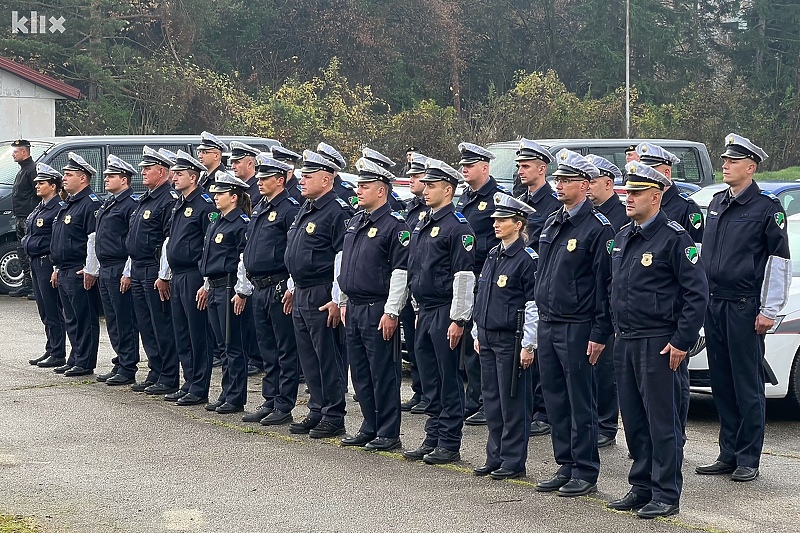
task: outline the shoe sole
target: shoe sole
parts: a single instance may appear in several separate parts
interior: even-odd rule
[[[757,475],[751,477],[749,476],[745,478],[741,477],[731,477],[732,481],[739,482],[746,482],[753,481],[759,477],[759,474],[755,474]]]
[[[199,405],[207,403],[207,399],[203,399],[203,400],[195,402],[191,402],[185,403],[176,402],[177,407],[178,406],[190,406]]]
[[[347,432],[343,428],[341,431],[337,431],[332,433],[328,433],[320,434],[318,433],[312,434],[313,429],[309,431],[309,437],[314,439],[318,439],[331,438],[343,435]]]
[[[558,496],[563,497],[576,497],[583,496],[597,492],[597,488],[596,486],[584,491],[578,492],[561,492],[559,489]]]
[[[462,461],[461,460],[460,456],[458,456],[454,458],[449,460],[444,461],[436,460],[426,460],[423,456],[423,460],[426,464],[433,465],[438,465],[449,464],[454,463]]]
[[[287,417],[286,419],[280,420],[270,421],[264,422],[263,418],[259,423],[263,426],[265,426],[284,425],[289,423],[293,423],[293,417]]]
[[[520,472],[519,472],[512,475],[506,476],[495,476],[490,474],[491,478],[494,480],[500,481],[510,479],[516,479],[521,478],[526,476],[526,473]]]
[[[402,443],[397,443],[399,444],[389,447],[373,447],[365,446],[364,448],[366,451],[377,452],[381,451],[386,452],[395,450],[402,447]]]
[[[129,385],[135,382],[131,381],[115,383],[108,383],[106,380],[106,385],[111,387]]]
[[[707,472],[695,470],[696,474],[701,475],[705,475],[709,476],[714,475],[728,475],[732,474],[735,470],[735,468],[733,469],[721,471]]]
[[[643,516],[637,513],[637,516],[642,519],[647,519],[664,518],[678,514],[680,511],[680,509],[675,509],[675,510],[665,514],[649,515],[645,515]]]

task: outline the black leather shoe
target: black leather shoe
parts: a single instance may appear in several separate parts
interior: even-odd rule
[[[564,497],[574,497],[586,495],[597,491],[596,483],[592,483],[581,479],[574,478],[558,489],[558,495]]]
[[[746,482],[755,480],[759,475],[759,469],[754,467],[738,466],[733,473],[731,477],[732,481],[742,482]]]
[[[247,368],[247,375],[250,376],[254,376],[259,374],[263,372],[264,371],[260,368],[254,365],[248,365]]]
[[[207,403],[208,399],[207,397],[201,397],[196,395],[192,393],[188,393],[177,400],[176,405],[181,406],[187,406],[198,405],[202,404]]]
[[[314,420],[307,416],[301,421],[290,424],[289,428],[289,432],[293,434],[308,434],[310,430],[317,426],[321,422],[318,420]]]
[[[212,367],[221,367],[222,365],[222,361],[220,358],[216,357],[214,357],[212,361]]]
[[[526,476],[526,470],[517,471],[501,467],[491,472],[491,477],[495,480],[514,479]]]
[[[485,414],[483,408],[481,408],[475,413],[469,417],[464,420],[464,424],[471,426],[482,426],[487,424]]]
[[[413,450],[407,450],[402,452],[403,457],[407,459],[414,460],[421,460],[428,454],[434,451],[435,447],[423,445],[418,448]]]
[[[171,393],[165,395],[164,398],[165,401],[176,401],[178,400],[187,394],[187,392],[182,389],[178,389],[178,390]]]
[[[146,381],[138,382],[136,383],[131,386],[131,390],[134,392],[143,392],[149,387],[155,384],[155,383],[151,381],[145,380]]]
[[[731,464],[718,460],[711,464],[698,466],[695,470],[697,474],[704,475],[711,475],[732,474],[736,469],[736,465]]]
[[[359,431],[353,436],[347,437],[341,440],[342,446],[349,446],[362,447],[371,441],[375,439],[375,435],[370,435]]]
[[[570,478],[566,476],[557,473],[554,477],[549,480],[543,481],[538,482],[535,487],[535,490],[541,492],[553,492],[558,490],[569,482]]]
[[[640,495],[633,492],[629,492],[623,498],[611,501],[606,505],[608,508],[620,511],[627,511],[636,510],[641,508],[650,502],[650,497]]]
[[[293,417],[291,412],[285,413],[277,409],[276,409],[259,421],[262,426],[281,425],[293,422]]]
[[[672,505],[660,502],[651,501],[637,511],[637,516],[644,519],[651,519],[659,517],[667,517],[679,513],[680,508],[678,503]]]
[[[29,359],[29,364],[33,366],[36,366],[39,362],[43,361],[49,357],[46,353],[36,358]]]
[[[550,424],[540,421],[536,420],[531,422],[530,437],[538,436],[542,436],[547,435],[551,433],[551,428]]]
[[[118,386],[131,384],[135,382],[134,378],[127,377],[120,374],[116,374],[105,381],[106,385],[111,386]]]
[[[164,395],[169,394],[175,392],[180,389],[176,387],[172,387],[161,383],[155,383],[144,390],[145,393],[149,395]]]
[[[401,447],[401,442],[400,438],[377,437],[365,445],[363,449],[370,451],[390,451]]]
[[[413,414],[424,414],[430,402],[423,400],[420,401],[420,402],[410,409],[410,413]]]
[[[604,435],[599,435],[597,442],[598,449],[610,446],[616,444],[616,440],[615,437]]]
[[[274,411],[274,408],[266,406],[267,405],[263,404],[258,407],[256,411],[243,415],[242,420],[244,422],[259,422],[268,415]]]
[[[229,414],[243,411],[244,407],[240,405],[236,405],[231,403],[226,402],[221,405],[215,409],[215,412],[219,414]]]
[[[98,375],[96,377],[96,381],[101,382],[105,382],[116,375],[116,372],[112,370],[112,371]]]
[[[53,372],[59,374],[63,374],[73,366],[69,364],[64,364],[64,365],[53,368]]]
[[[406,401],[401,403],[400,406],[401,411],[407,412],[411,410],[415,406],[420,403],[420,398],[414,395],[412,398]]]
[[[65,365],[66,361],[64,358],[58,358],[50,356],[34,364],[41,368],[53,368],[63,366]]]
[[[438,464],[446,464],[459,461],[461,460],[460,454],[458,450],[454,451],[448,450],[437,446],[433,451],[427,454],[423,457],[423,461],[427,464],[437,465]]]
[[[344,425],[335,425],[332,423],[325,421],[320,421],[314,428],[309,430],[309,437],[314,439],[329,438],[345,434],[346,432]]]
[[[486,476],[490,474],[499,467],[492,466],[488,464],[485,464],[472,470],[475,476],[481,477]]]
[[[65,371],[64,374],[65,377],[72,377],[89,375],[94,373],[94,369],[89,369],[78,366],[73,366],[73,367]]]
[[[218,407],[222,406],[225,402],[221,400],[216,400],[218,401],[207,403],[204,407],[205,411],[215,412]]]

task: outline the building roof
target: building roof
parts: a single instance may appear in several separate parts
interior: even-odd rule
[[[0,69],[11,73],[49,91],[67,98],[76,99],[81,96],[80,90],[66,83],[44,74],[6,58],[0,57]]]

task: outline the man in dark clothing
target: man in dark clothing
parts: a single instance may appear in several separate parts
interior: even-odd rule
[[[12,142],[12,156],[15,162],[20,165],[20,169],[15,178],[12,197],[12,213],[16,220],[16,236],[19,243],[17,251],[23,274],[21,287],[8,293],[11,296],[28,296],[33,294],[30,269],[30,261],[21,243],[22,239],[25,235],[26,219],[39,202],[34,185],[34,179],[36,175],[36,166],[30,154],[31,143],[27,140],[19,139]]]

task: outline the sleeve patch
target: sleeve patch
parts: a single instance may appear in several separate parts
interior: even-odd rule
[[[667,222],[667,226],[674,230],[677,233],[682,234],[680,233],[685,233],[685,229],[677,222],[670,220]]]
[[[610,223],[608,219],[602,213],[598,212],[594,212],[594,216],[604,225],[610,225]]]
[[[210,204],[214,202],[213,201],[209,195],[204,193],[205,194],[201,194],[201,196],[205,202]]]
[[[453,213],[454,215],[460,223],[466,223],[468,222],[466,217],[461,213],[457,211],[454,211]]]

